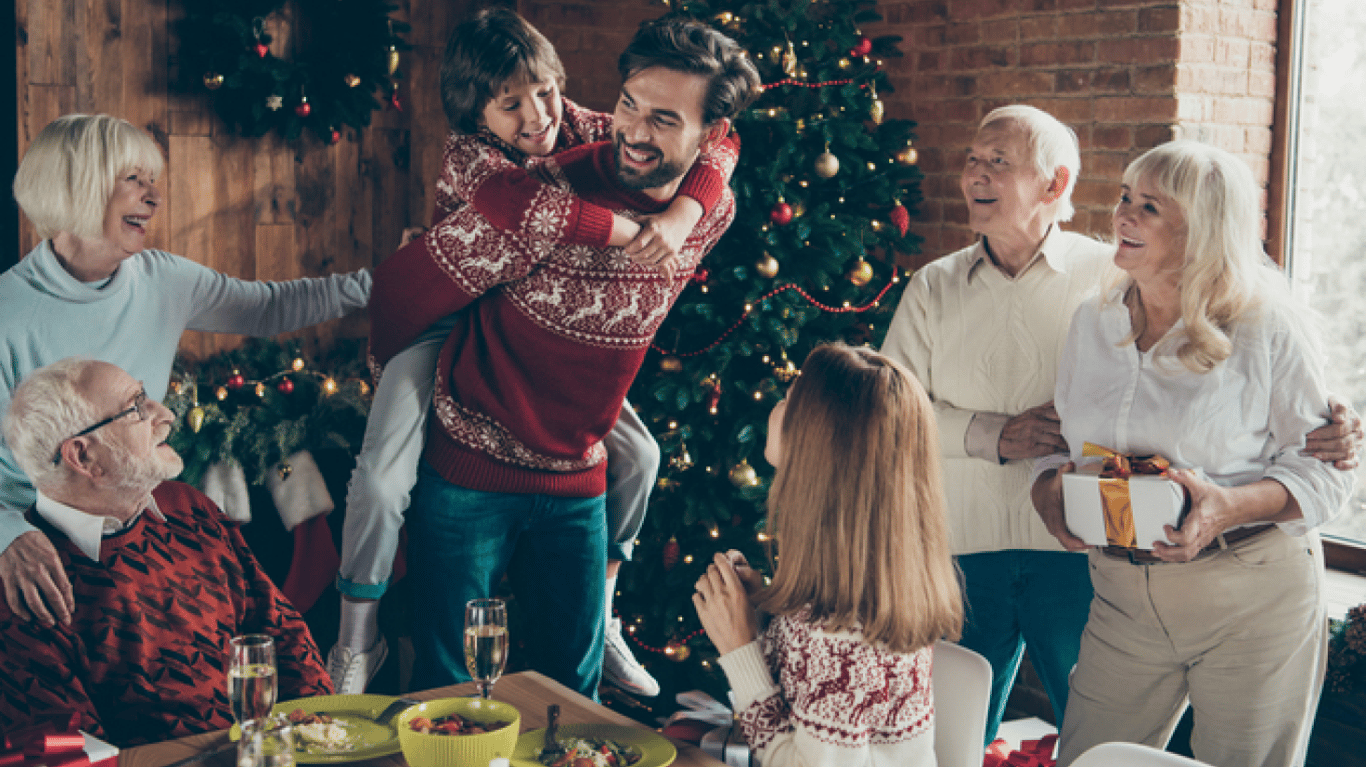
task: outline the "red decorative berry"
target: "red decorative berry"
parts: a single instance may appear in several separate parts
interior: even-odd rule
[[[226,382],[227,387],[231,389],[241,389],[246,383],[244,376],[239,373],[229,377]]]
[[[267,55],[269,51],[269,46],[259,42],[255,45],[254,49],[259,58],[263,58]]]
[[[780,225],[785,225],[791,222],[794,216],[794,212],[792,206],[785,202],[778,202],[772,209],[770,213],[770,220],[774,223]]]
[[[873,45],[872,41],[866,37],[862,37],[856,45],[851,49],[850,54],[857,56],[866,56],[871,52]]]
[[[709,278],[709,270],[705,268],[698,268],[692,275],[690,279],[693,283],[702,284],[706,282]]]
[[[396,92],[392,94],[390,99],[390,103],[393,109],[397,111],[402,111],[402,105],[398,94]]]
[[[337,130],[333,129],[330,135],[330,141],[334,144],[339,142],[341,137],[341,133]]]
[[[298,116],[302,118],[308,117],[311,113],[311,105],[306,101],[304,101],[295,107],[295,111]]]
[[[662,551],[662,563],[665,570],[669,571],[676,565],[680,557],[680,545],[675,538],[671,537],[665,544]]]
[[[282,378],[277,385],[277,390],[284,394],[289,394],[293,392],[295,387],[294,382],[288,378]]]
[[[903,237],[907,234],[910,221],[909,214],[906,208],[898,202],[891,210],[889,214],[889,219]]]

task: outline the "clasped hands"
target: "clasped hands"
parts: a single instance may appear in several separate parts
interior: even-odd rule
[[[734,549],[723,554],[718,552],[704,574],[697,581],[693,602],[703,627],[719,653],[724,655],[755,640],[758,635],[758,619],[752,603],[764,586],[763,576],[750,567],[744,555]]]

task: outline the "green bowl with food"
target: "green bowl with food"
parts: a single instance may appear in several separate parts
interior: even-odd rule
[[[511,757],[516,746],[520,729],[521,716],[516,708],[506,703],[478,698],[459,697],[431,700],[409,708],[399,715],[396,725],[401,750],[410,767],[486,767],[491,759],[498,757]]]

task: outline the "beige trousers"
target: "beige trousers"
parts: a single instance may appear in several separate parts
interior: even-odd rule
[[[1317,536],[1291,538],[1275,528],[1190,563],[1138,565],[1092,550],[1089,561],[1095,594],[1075,670],[1060,742],[1058,767],[1065,767],[1094,745],[1115,740],[1164,747],[1188,702],[1194,711],[1192,746],[1196,759],[1220,767],[1288,767],[1301,764],[1323,676],[1327,640],[1322,595],[1322,552]]]

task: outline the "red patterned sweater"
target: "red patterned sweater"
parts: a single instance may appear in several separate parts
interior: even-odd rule
[[[441,351],[425,458],[451,483],[477,491],[587,497],[605,493],[605,452],[599,442],[614,424],[623,399],[654,334],[705,253],[711,249],[734,218],[735,203],[729,188],[724,188],[716,205],[702,218],[683,247],[680,267],[672,279],[629,261],[619,248],[555,242],[571,216],[568,203],[546,196],[525,212],[531,228],[551,235],[541,239],[499,229],[468,206],[458,208],[420,238],[399,250],[375,270],[370,306],[372,323],[371,351],[381,365],[437,319],[465,309]],[[572,190],[585,201],[629,217],[657,214],[669,205],[617,184],[611,145],[605,142],[577,147],[532,163],[533,176],[556,190]]]
[[[774,617],[761,638],[719,658],[735,694],[739,724],[763,765],[810,765],[928,767],[935,765],[933,705],[931,691],[932,648],[927,647],[913,653],[893,653],[866,643],[857,632],[828,632],[808,622],[806,614]]]
[[[122,747],[228,728],[233,722],[226,690],[229,637],[245,633],[267,633],[276,638],[279,700],[333,692],[316,646],[301,616],[262,571],[237,529],[205,495],[187,485],[167,481],[152,494],[165,522],[144,513],[129,529],[103,540],[100,562],[89,560],[71,541],[35,513],[30,517],[55,545],[75,592],[76,608],[71,626],[49,628],[15,617],[0,599],[0,730],[12,730],[54,711],[73,710],[80,713],[82,729]]]

